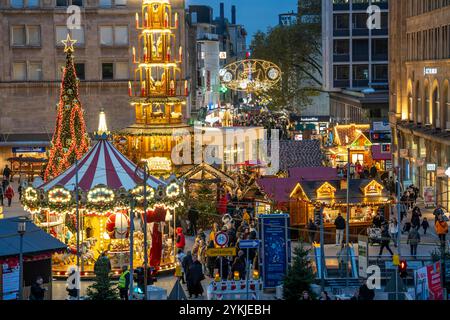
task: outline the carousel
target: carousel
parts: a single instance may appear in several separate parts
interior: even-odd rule
[[[111,262],[112,272],[119,274],[121,267],[130,263],[130,251],[133,255],[133,266],[138,267],[142,266],[145,260],[144,239],[147,238],[147,250],[148,265],[159,271],[175,267],[174,228],[176,209],[183,205],[182,196],[184,188],[181,182],[172,177],[164,181],[149,175],[119,152],[109,140],[109,134],[104,124],[102,129],[96,133],[97,142],[80,160],[60,175],[36,188],[30,186],[24,190],[23,204],[25,209],[31,213],[35,223],[52,235],[67,244],[68,248],[67,252],[53,255],[53,271],[56,276],[64,276],[69,266],[74,265],[77,260],[77,233],[80,238],[78,244],[81,276],[92,276],[95,261],[100,254],[106,253]],[[130,248],[130,226],[133,231],[133,248]],[[100,115],[100,124],[106,123],[103,111]],[[146,237],[143,230],[147,231]]]

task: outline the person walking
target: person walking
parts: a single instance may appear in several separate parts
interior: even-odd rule
[[[186,242],[185,237],[185,236],[183,233],[183,229],[180,227],[179,226],[176,230],[176,248],[184,250]]]
[[[189,211],[188,212],[188,220],[190,221],[191,231],[192,231],[191,234],[192,236],[196,236],[197,230],[197,226],[198,214],[197,209],[193,208],[195,207],[190,207]]]
[[[441,214],[435,224],[435,229],[437,234],[438,234],[441,245],[445,245],[446,237],[447,232],[448,234],[448,224],[443,219]]]
[[[355,164],[351,163],[350,166],[350,179],[354,179],[355,175]]]
[[[370,174],[371,178],[375,179],[376,178],[377,178],[378,171],[376,166],[375,163],[374,163],[370,169]]]
[[[410,252],[412,257],[416,258],[417,253],[417,249],[418,245],[420,242],[420,235],[418,231],[418,228],[413,227],[409,233],[408,235],[407,242],[410,246]]]
[[[182,249],[178,249],[178,252],[176,256],[178,265],[181,270],[181,276],[178,278],[180,279],[182,284],[184,284],[186,283],[185,278],[185,271],[183,267],[183,261],[186,256],[186,255]]]
[[[433,212],[433,214],[435,218],[435,222],[438,221],[439,217],[440,215],[441,217],[444,213],[444,212],[441,205],[438,205]]]
[[[4,180],[5,178],[8,182],[10,181],[11,173],[11,169],[7,166],[9,165],[5,165],[5,168],[3,170],[3,174]]]
[[[317,226],[312,219],[309,219],[308,228],[308,233],[309,241],[312,245],[315,241],[316,235],[318,227]]]
[[[182,263],[182,267],[185,273],[185,278],[187,283],[187,279],[189,275],[190,269],[193,263],[193,258],[191,250],[190,252],[189,250],[184,258],[183,257]]]
[[[412,215],[411,220],[412,228],[419,228],[420,226],[420,218],[422,215],[419,207],[415,206],[412,211]]]
[[[381,257],[384,249],[385,247],[393,257],[393,253],[389,245],[391,240],[389,232],[389,229],[386,223],[382,226],[381,239],[381,244],[379,252],[379,257]]]
[[[377,228],[381,228],[385,221],[385,220],[384,216],[382,216],[379,210],[378,210],[372,222],[373,226]]]
[[[199,243],[199,247],[197,256],[200,263],[202,264],[204,274],[207,270],[207,252],[206,254],[207,248],[206,244],[203,239],[200,239]]]
[[[7,199],[8,203],[8,207],[11,207],[12,200],[14,196],[14,191],[11,185],[12,184],[8,184],[7,188],[6,186],[5,196]]]
[[[122,268],[122,272],[119,278],[118,285],[121,300],[128,300],[128,293],[130,285],[130,271],[129,271],[127,266],[123,266]]]
[[[202,286],[201,281],[205,279],[203,272],[201,263],[195,258],[194,259],[193,264],[190,266],[189,271],[187,277],[187,284],[189,296],[191,299],[194,294],[196,299],[199,295],[203,295],[204,290]]]
[[[241,249],[238,253],[238,255],[235,259],[231,268],[232,275],[234,275],[235,272],[238,272],[240,279],[243,280],[246,278],[246,264],[244,256],[244,253]]]
[[[394,216],[394,218],[392,218],[389,224],[389,233],[394,242],[394,246],[397,247],[397,240],[399,229],[399,225],[397,220]]]
[[[429,223],[426,217],[425,216],[421,224],[421,225],[424,231],[424,235],[426,235],[427,230],[429,227]]]
[[[36,280],[35,281],[32,285],[30,289],[30,293],[29,300],[44,300],[45,294],[45,293],[47,290],[48,289],[43,286],[43,280],[42,276],[37,276]]]
[[[344,218],[342,216],[340,212],[339,211],[337,218],[336,218],[334,223],[336,227],[336,246],[338,246],[342,244],[344,236],[344,231],[346,227],[346,222]]]

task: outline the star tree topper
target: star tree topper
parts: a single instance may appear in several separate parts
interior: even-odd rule
[[[69,34],[67,34],[67,36],[66,40],[62,40],[61,42],[65,45],[64,52],[73,52],[74,50],[73,45],[78,41],[74,39],[71,39]]]

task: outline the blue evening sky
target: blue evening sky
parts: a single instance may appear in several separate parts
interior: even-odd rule
[[[210,5],[213,9],[214,18],[220,16],[220,2],[224,2],[225,6],[225,15],[231,22],[231,6],[236,4],[237,16],[237,23],[244,25],[248,33],[248,37],[247,42],[250,43],[253,34],[259,30],[266,31],[268,27],[274,26],[278,24],[278,14],[293,11],[297,12],[297,6],[298,0],[186,0],[186,5]]]

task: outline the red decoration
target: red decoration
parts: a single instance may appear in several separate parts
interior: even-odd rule
[[[147,210],[147,223],[158,222],[165,222],[166,212],[167,214],[167,209],[162,207],[157,207],[153,210]]]
[[[126,214],[118,212],[116,213],[110,214],[106,223],[106,227],[105,228],[109,235],[111,239],[123,239],[128,238],[129,232],[130,222],[129,218]]]
[[[150,257],[149,262],[150,266],[155,267],[159,266],[161,262],[162,248],[162,234],[159,230],[159,225],[160,224],[156,223],[153,225],[152,238],[152,246],[150,252]]]

